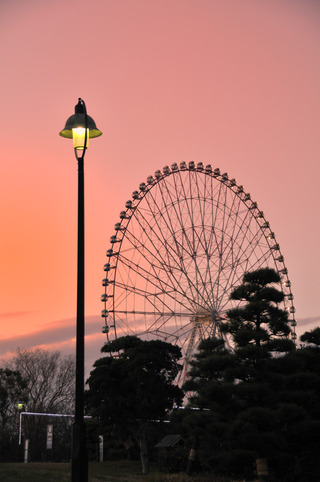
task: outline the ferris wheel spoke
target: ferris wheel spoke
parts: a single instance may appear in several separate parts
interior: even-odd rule
[[[243,244],[247,241],[248,233],[250,230],[250,216],[247,220],[247,216],[249,216],[249,210],[245,214],[245,218],[240,223],[239,228],[232,241],[232,242],[237,244],[238,236],[243,235],[240,243],[237,247],[237,253],[234,253],[234,250],[232,251],[233,265],[238,266],[239,265],[238,261],[237,256],[241,255],[245,252],[243,249]],[[220,275],[224,268],[224,267],[221,263],[219,273],[219,277],[216,285],[217,287],[216,296],[218,300],[220,297],[219,293],[220,281]],[[224,258],[226,261],[230,258],[225,253]],[[245,232],[242,231],[243,227],[245,227]],[[223,254],[221,251],[221,258]],[[226,288],[224,286],[224,291]]]
[[[183,272],[185,279],[187,279],[189,286],[190,290],[195,291],[202,300],[204,302],[205,302],[205,298],[201,291],[199,289],[199,285],[197,281],[191,282],[191,280],[188,274],[188,271],[184,262],[180,263],[180,268]],[[192,244],[189,239],[187,235],[187,232],[184,226],[179,227],[179,231],[181,227],[181,230],[184,236],[182,237],[187,241],[187,245],[190,251],[190,249],[192,249]],[[182,243],[178,243],[176,237],[174,237],[174,239],[175,245],[181,247],[180,253],[184,252],[185,248]],[[187,251],[187,255],[191,260],[193,258],[192,254],[194,253]],[[163,199],[164,197],[164,192],[161,187],[161,195]],[[180,261],[184,260],[183,259],[183,254],[181,254],[180,257]],[[175,253],[177,258],[178,260],[179,258],[179,254],[177,257],[177,253]],[[171,222],[169,218],[169,223]]]
[[[201,235],[205,232],[203,223],[199,225],[197,225],[198,220],[195,220],[194,216],[195,212],[198,212],[198,206],[199,204],[200,218],[201,221],[201,196],[198,182],[196,181],[195,172],[191,172],[188,179],[189,180],[190,200],[190,209],[188,205],[188,215],[190,219],[191,225],[192,240],[190,240],[189,245],[192,245],[192,257],[194,266],[196,281],[196,285],[201,287],[201,291],[206,299],[210,299],[210,291],[208,291],[208,283],[206,282],[198,263],[198,251],[206,253],[206,245],[201,238]],[[192,185],[191,184],[193,178],[196,189],[192,189]],[[187,200],[188,193],[184,192],[184,196]],[[195,193],[192,196],[192,190]]]
[[[163,215],[162,219],[165,224],[167,231],[164,231],[163,227],[159,225],[156,217],[155,220],[157,227],[163,238],[163,242],[162,243],[166,251],[170,256],[174,263],[178,268],[181,268],[181,258],[183,258],[182,254],[184,249],[183,245],[179,242],[174,234],[176,228],[172,224],[170,217],[166,220]],[[169,233],[170,238],[172,238],[174,242],[173,246],[169,243],[167,237],[165,237],[165,233]],[[160,242],[161,238],[155,233]],[[151,231],[154,232],[154,231],[151,227]]]
[[[252,259],[257,259],[257,260],[254,264],[260,263],[259,262],[263,258],[259,257],[259,247],[264,243],[260,242],[263,240],[263,234],[260,229],[255,232],[257,233],[252,233],[252,237],[250,239],[250,243],[247,244],[245,248],[246,248],[247,254],[247,264],[245,268],[246,272],[251,265],[249,265],[249,261]],[[268,246],[268,252],[270,252]]]
[[[137,315],[154,316],[156,315],[160,317],[185,317],[190,316],[190,313],[185,313],[170,311],[166,312],[157,310],[156,312],[154,311],[150,311],[150,312],[143,310],[145,311],[133,310],[112,310],[109,312],[119,314],[133,315],[131,314]]]
[[[129,294],[135,294],[142,297],[147,297],[151,296],[160,297],[164,292],[163,290],[152,292],[154,291],[148,291],[146,288],[144,289],[139,288],[134,285],[131,285],[125,282],[121,283],[118,280],[115,284],[116,287],[129,292]]]
[[[162,254],[167,247],[167,244],[161,245],[161,249],[155,245],[155,243],[151,243],[152,250],[143,245],[139,239],[132,233],[128,232],[128,239],[131,243],[133,247],[137,247],[140,251],[144,258],[149,263],[150,269],[154,274],[155,277],[157,277],[157,270],[165,270],[166,275],[167,283],[173,290],[177,284],[174,274],[174,268],[170,266],[164,258]],[[141,265],[136,264],[134,269],[138,272],[140,268],[142,270]],[[160,264],[154,264],[160,262]]]
[[[234,224],[234,220],[232,220],[233,215],[232,211],[235,204],[235,199],[233,199],[230,208],[227,207],[228,203],[228,189],[226,185],[221,182],[221,187],[223,184],[223,189],[220,190],[219,193],[221,208],[218,213],[218,205],[217,208],[217,214],[216,219],[219,219],[218,226],[215,231],[216,237],[216,242],[218,247],[219,255],[217,274],[217,277],[214,284],[216,288],[216,300],[220,299],[221,295],[220,293],[221,289],[221,282],[222,274],[224,278],[225,265],[228,261],[229,264],[229,259],[226,255],[226,250],[230,241],[229,226],[231,220]],[[218,301],[217,302],[217,309],[219,305]],[[220,233],[218,238],[217,233]],[[223,290],[222,297],[224,292],[226,290]]]
[[[126,202],[126,211],[120,212],[120,222],[115,225],[116,235],[112,237],[111,243],[118,243],[119,249],[107,250],[111,261],[104,267],[108,273],[103,282],[105,293],[102,298],[105,305],[102,315],[106,317],[105,333],[110,332],[107,339],[120,335],[135,334],[142,337],[155,338],[178,344],[182,350],[184,358],[184,376],[187,372],[187,366],[201,339],[211,336],[224,337],[227,349],[232,349],[228,336],[220,332],[220,324],[227,310],[239,303],[230,299],[230,293],[241,281],[246,271],[268,266],[273,267],[280,272],[287,274],[279,248],[271,231],[256,203],[252,202],[250,196],[226,174],[220,174],[219,169],[190,162],[188,167],[186,163],[176,164],[155,172],[155,176],[149,176],[146,183],[141,183],[139,190],[133,192],[133,201]],[[287,277],[285,291],[288,301],[293,299]]]
[[[225,289],[230,291],[230,287],[232,286],[236,286],[241,283],[242,278],[245,273],[250,270],[251,271],[256,269],[263,265],[264,266],[266,265],[267,259],[264,253],[261,256],[256,258],[254,262],[252,260],[249,266],[248,261],[248,259],[244,259],[242,263],[241,262],[237,263],[239,268],[242,264],[242,271],[238,270],[237,277],[235,277],[236,271],[233,271],[233,278],[229,280],[227,280]],[[228,300],[221,306],[221,310],[224,310],[228,302]]]
[[[209,279],[209,284],[213,283],[212,282],[211,277],[211,273],[209,267],[209,260],[210,262],[207,235],[207,231],[204,216],[204,212],[203,208],[200,203],[201,199],[199,197],[199,203],[200,219],[195,221],[194,227],[193,229],[195,233],[194,236],[194,260],[196,272],[198,276],[200,284],[207,288]],[[208,297],[210,293],[206,290],[206,294]],[[201,265],[198,264],[200,260]],[[202,267],[205,266],[205,269]]]
[[[225,199],[223,199],[223,192],[222,194],[220,190],[222,209],[222,220],[223,218],[222,226],[218,225],[219,229],[219,233],[221,233],[219,243],[219,262],[217,274],[216,286],[219,287],[220,283],[221,270],[222,262],[223,252],[224,234],[225,236],[224,229],[225,207],[225,203],[226,203]],[[218,300],[218,292],[217,290],[216,297]],[[225,195],[225,185],[224,187],[224,197]],[[223,186],[222,182],[220,186]],[[218,214],[218,209],[216,211]]]
[[[203,246],[205,255],[206,263],[204,278],[204,282],[209,284],[210,288],[212,285],[212,275],[210,267],[210,261],[208,243],[207,237],[206,218],[206,210],[207,204],[206,199],[204,194],[199,204],[201,221],[202,234],[204,240],[204,244]],[[206,192],[206,185],[208,176],[204,176],[204,192]]]
[[[219,183],[217,196],[215,202],[216,203],[212,205],[215,206],[215,210],[212,211],[212,226],[215,227],[219,225],[219,224],[217,221],[218,212],[219,212],[218,208],[220,204],[221,195],[222,187],[223,189],[223,184],[221,183]],[[212,200],[213,202],[213,199]]]
[[[139,224],[141,228],[149,237],[152,235],[158,243],[158,247],[153,240],[151,244],[153,249],[153,251],[149,250],[150,259],[156,259],[162,263],[168,274],[172,275],[172,270],[176,268],[176,269],[180,269],[180,265],[177,261],[176,257],[173,256],[172,252],[172,248],[164,236],[164,232],[162,229],[162,237],[160,237],[156,231],[150,226],[148,222],[142,226],[142,224],[139,219]],[[142,242],[142,249],[145,250],[145,247]],[[144,227],[147,226],[148,230]],[[143,215],[140,216],[143,218]],[[175,282],[178,280],[174,280]],[[159,229],[160,232],[160,226]]]
[[[250,231],[250,219],[249,221],[245,218],[241,223],[237,232],[232,233],[229,239],[228,243],[225,244],[225,248],[223,254],[225,262],[221,267],[223,270],[230,259],[235,263],[237,262],[237,256],[233,256],[239,253],[243,253],[243,245],[248,242],[248,235]],[[239,239],[240,243],[237,241],[241,234],[242,239]],[[237,247],[237,251],[235,254],[235,247]],[[245,232],[242,230],[245,225]]]
[[[166,334],[167,338],[171,334],[168,334],[168,328],[170,320],[173,316],[173,314],[170,315],[165,317],[159,317],[154,320],[149,320],[148,326],[151,332],[153,331],[157,331],[157,332]],[[162,330],[163,327],[166,327],[166,329]]]
[[[159,290],[159,282],[163,295],[165,293],[167,297],[173,301],[175,301],[177,292],[179,293],[178,289],[175,289],[163,279],[159,280],[158,276],[154,275],[140,266],[133,264],[131,260],[122,257],[121,260],[122,264],[128,268],[133,272],[139,275],[139,277],[147,282],[155,289]],[[193,306],[193,300],[188,298],[182,291],[179,295],[183,295],[183,302],[181,302],[181,306],[190,311],[192,311],[186,303],[189,300],[190,305]],[[155,296],[155,292],[150,292],[148,299]],[[136,293],[137,290],[133,288],[132,291]]]
[[[185,233],[185,222],[183,222],[184,217],[182,213],[180,211],[179,215],[181,216],[177,217],[177,224],[176,228],[173,228],[172,223],[172,221],[170,217],[168,217],[168,222],[171,226],[174,241],[180,249],[182,249],[180,256],[183,257],[184,253],[186,253],[190,256],[192,253],[192,246],[189,242],[189,239],[184,237]],[[165,198],[164,191],[165,189],[169,195],[169,191],[167,183],[165,183],[164,186],[159,186],[159,190],[162,198],[163,200]],[[182,237],[182,241],[178,244],[175,234],[179,225],[179,232],[181,229]],[[183,241],[185,239],[187,242],[187,249],[185,245],[184,247]],[[181,210],[181,205],[179,202],[179,206]],[[175,213],[177,212],[175,208]],[[182,186],[182,190],[183,192],[183,188]]]
[[[174,229],[171,223],[170,216],[168,220],[163,217],[162,215],[162,219],[165,224],[165,226],[170,234],[171,238],[173,238],[176,249],[175,251],[173,246],[171,246],[168,242],[166,238],[164,238],[164,242],[166,251],[170,254],[171,257],[174,261],[174,263],[180,270],[183,265],[181,267],[181,263],[177,262],[183,258],[182,254],[185,249],[181,242],[180,244],[174,235]],[[164,236],[164,231],[158,223],[157,219],[155,218],[159,232]],[[163,193],[161,190],[161,195],[163,199]],[[154,202],[156,206],[156,200],[153,198]],[[178,256],[176,255],[178,251]]]
[[[186,210],[187,218],[185,215],[184,224],[184,228],[183,232],[186,238],[187,243],[189,247],[191,257],[194,252],[194,243],[191,242],[189,238],[186,234],[186,226],[193,231],[193,219],[191,207],[190,205],[191,195],[186,192],[186,187],[189,183],[190,186],[190,175],[188,172],[188,178],[187,183],[182,182],[181,174],[180,172],[180,179],[182,190],[182,194],[184,205],[186,206]],[[189,202],[187,202],[188,200],[189,198]]]
[[[220,312],[223,313],[228,309],[229,309],[229,299],[221,297],[219,309]],[[249,270],[244,266],[242,271],[238,273],[240,274],[239,275],[232,285],[233,286],[236,286],[240,284],[244,274]],[[250,271],[258,268],[261,267],[261,263],[259,263],[265,259],[263,258],[259,259],[257,259],[256,262],[251,265],[249,269]],[[246,265],[247,267],[247,262]]]
[[[202,298],[202,302],[206,302],[206,299],[208,299],[208,293],[204,296],[201,291],[200,293],[199,290],[199,284],[197,281],[193,283],[191,283],[190,278],[188,275],[188,271],[186,268],[185,262],[184,264],[183,262],[181,268],[184,273],[184,275],[188,282],[189,286],[189,288],[198,293],[198,297]],[[167,189],[169,195],[169,199],[171,203],[172,202],[172,198],[167,185],[166,183],[163,189]],[[185,237],[186,238],[187,238],[189,248],[191,245],[186,235],[186,231],[184,229]],[[165,196],[163,190],[161,190],[161,195],[164,200]],[[181,216],[177,216],[179,220],[180,218],[181,220]],[[171,227],[173,231],[172,224],[171,226]],[[183,230],[183,225],[181,229]],[[170,219],[169,217],[169,221],[170,223]],[[177,242],[176,237],[175,240]]]
[[[181,210],[181,203],[178,203],[179,211],[179,215],[177,212],[176,205],[175,207],[175,211],[179,220],[183,219],[182,213]],[[197,282],[193,283],[191,281],[189,276],[187,276],[188,280],[189,287],[192,288],[192,287],[196,288],[196,291],[198,291],[198,286]],[[186,266],[183,260],[183,257],[181,257],[181,263],[184,269],[184,272],[189,272],[186,270]],[[183,233],[186,238],[186,231],[184,227],[183,229]],[[177,190],[176,177],[174,177],[174,178],[175,183],[175,187]],[[184,184],[181,179],[181,175],[179,178],[182,186],[184,185]],[[189,248],[190,248],[191,243],[187,241]],[[184,198],[186,195],[186,193],[184,193]],[[203,298],[203,295],[200,296]],[[203,300],[204,302],[206,301],[204,300]]]
[[[233,268],[229,271],[228,276],[224,278],[223,283],[221,282],[217,287],[217,304],[219,311],[222,310],[222,303],[223,301],[225,306],[229,300],[229,295],[226,299],[226,293],[230,293],[230,287],[235,286],[241,281],[243,275],[246,271],[246,267],[248,263],[248,258],[246,252],[238,253],[238,259],[234,260]],[[240,258],[242,253],[243,259]]]
[[[223,250],[224,257],[225,261],[228,257],[225,254],[227,247],[230,242],[236,241],[237,236],[235,233],[237,226],[237,222],[240,218],[240,205],[241,201],[240,200],[237,196],[233,196],[232,203],[229,209],[228,214],[225,230],[227,233],[229,240],[226,244],[225,242],[225,247]],[[229,227],[230,224],[230,229]]]

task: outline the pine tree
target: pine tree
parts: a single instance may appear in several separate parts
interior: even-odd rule
[[[240,301],[240,306],[227,312],[227,321],[221,324],[221,332],[232,338],[233,352],[226,350],[223,339],[206,340],[201,343],[190,372],[190,378],[183,389],[195,391],[195,395],[190,401],[191,406],[207,410],[191,413],[184,422],[186,430],[194,434],[197,426],[202,464],[218,473],[233,476],[249,477],[253,475],[252,468],[257,458],[275,459],[286,440],[277,426],[281,410],[276,408],[280,402],[275,388],[283,377],[282,373],[276,370],[279,360],[295,350],[295,346],[291,339],[287,312],[278,307],[283,300],[283,293],[275,287],[281,282],[280,276],[272,269],[264,268],[244,275],[242,284],[232,292],[231,299]]]
[[[270,268],[262,268],[255,271],[246,273],[243,277],[243,283],[239,286],[235,288],[231,294],[231,299],[243,302],[239,307],[232,309],[227,312],[228,321],[221,324],[220,331],[230,334],[233,338],[234,343],[236,348],[240,349],[255,346],[263,349],[266,356],[271,352],[287,352],[294,348],[294,343],[288,339],[291,331],[288,321],[288,312],[278,307],[284,298],[283,292],[277,289],[275,285],[280,284],[281,279],[278,273]]]
[[[144,341],[134,336],[122,337],[103,347],[102,351],[110,355],[97,360],[88,380],[89,389],[86,394],[86,405],[92,415],[98,418],[100,425],[100,429],[109,434],[110,432],[117,433],[118,439],[124,441],[131,437],[139,442],[143,474],[148,473],[147,441],[149,422],[156,420],[163,420],[168,411],[175,405],[181,405],[183,396],[181,389],[172,383],[182,367],[177,363],[181,357],[181,348],[159,340]]]

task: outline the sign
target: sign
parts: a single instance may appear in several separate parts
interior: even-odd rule
[[[47,425],[47,441],[46,446],[47,450],[51,450],[52,449],[53,441],[53,426],[54,425],[51,424]]]
[[[24,449],[24,463],[28,463],[29,447],[29,439],[27,439],[25,440]]]

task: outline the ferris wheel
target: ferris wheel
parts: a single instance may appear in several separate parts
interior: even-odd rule
[[[101,299],[104,304],[102,315],[105,321],[102,331],[106,334],[107,342],[124,335],[135,335],[145,339],[160,339],[180,346],[183,356],[183,368],[180,378],[180,384],[184,381],[188,365],[201,339],[212,336],[220,336],[219,325],[228,310],[238,303],[229,299],[234,288],[241,283],[244,273],[264,267],[271,267],[280,274],[284,300],[282,308],[287,310],[292,328],[291,336],[295,340],[295,324],[293,298],[290,282],[282,253],[268,222],[259,207],[235,180],[209,165],[182,162],[165,167],[143,182],[126,203],[110,239],[110,248],[106,251],[107,263],[103,266],[106,275],[102,283],[105,289]],[[227,346],[231,347],[226,337]]]

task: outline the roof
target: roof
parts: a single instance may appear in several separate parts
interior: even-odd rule
[[[155,445],[155,448],[165,448],[174,447],[181,439],[182,441],[182,436],[180,435],[167,435],[159,442]]]

